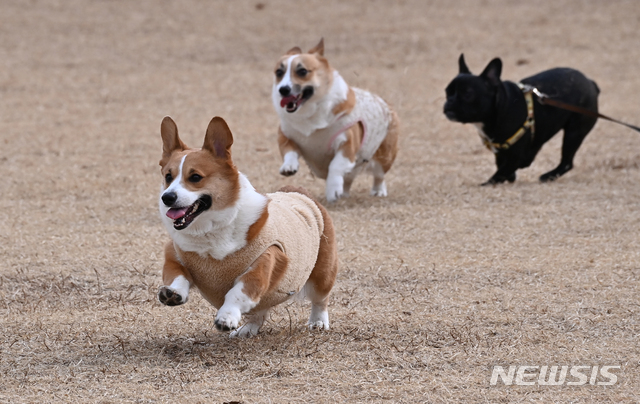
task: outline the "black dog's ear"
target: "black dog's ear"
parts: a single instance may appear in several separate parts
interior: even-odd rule
[[[500,78],[502,66],[502,62],[499,58],[495,58],[489,63],[480,76],[487,80],[491,85],[496,86],[500,85],[501,81]]]
[[[464,54],[461,54],[458,61],[459,67],[459,74],[471,74],[471,72],[467,66],[464,58]]]

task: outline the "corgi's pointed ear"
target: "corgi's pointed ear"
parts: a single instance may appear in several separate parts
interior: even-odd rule
[[[210,122],[207,129],[204,142],[202,149],[210,151],[215,156],[219,158],[230,159],[231,155],[230,149],[233,143],[232,133],[223,118],[219,117],[214,117]]]
[[[179,138],[177,125],[175,123],[169,116],[163,118],[161,125],[161,136],[163,143],[163,156],[160,164],[162,165],[162,162],[168,160],[174,151],[181,151],[187,148],[185,144]]]
[[[319,43],[308,51],[309,54],[313,54],[316,53],[323,57],[324,53],[324,42],[323,38],[321,38]]]
[[[471,74],[471,72],[466,64],[464,56],[464,54],[461,54],[458,61],[459,69],[459,74]]]
[[[292,55],[301,54],[302,52],[301,48],[297,46],[296,46],[292,48],[285,54],[288,55]]]
[[[491,85],[496,86],[500,85],[501,81],[500,78],[502,66],[502,61],[498,58],[494,58],[487,66],[481,74],[480,76],[487,80]]]

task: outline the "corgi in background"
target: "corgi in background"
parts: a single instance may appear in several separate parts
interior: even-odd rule
[[[280,119],[278,138],[279,149],[284,160],[279,173],[288,177],[298,172],[300,156],[305,160],[315,176],[326,180],[326,200],[333,203],[340,198],[348,196],[351,185],[357,174],[366,168],[372,172],[374,178],[371,196],[388,196],[384,177],[395,160],[398,148],[399,125],[397,115],[380,97],[362,89],[350,87],[324,56],[324,43],[322,39],[317,45],[304,54],[298,46],[293,48],[277,61],[272,92],[272,101]]]
[[[271,308],[299,294],[306,296],[312,304],[308,327],[315,329],[330,329],[327,308],[330,292],[334,284],[338,268],[337,249],[333,223],[325,208],[316,202],[302,188],[286,187],[278,192],[264,195],[257,192],[244,175],[237,170],[231,158],[232,133],[223,119],[215,116],[209,123],[202,148],[189,148],[180,139],[175,121],[166,116],[161,125],[163,152],[160,164],[164,181],[159,200],[159,208],[163,222],[172,240],[166,245],[163,272],[163,284],[158,293],[159,302],[169,306],[180,305],[188,301],[190,286],[196,286],[207,301],[218,309],[215,321],[216,328],[222,331],[232,331],[231,336],[251,336],[257,334]],[[243,314],[248,314],[247,323],[238,329]]]

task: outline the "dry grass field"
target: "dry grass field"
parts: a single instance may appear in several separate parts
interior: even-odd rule
[[[446,1],[397,0],[309,1],[260,0],[248,1],[4,0],[0,2],[0,145],[0,403],[162,403],[256,403],[459,402],[632,403],[640,401],[640,133],[600,120],[577,154],[575,169],[555,183],[539,184],[537,177],[557,165],[560,157],[561,134],[548,143],[530,168],[519,171],[516,183],[480,188],[494,172],[493,156],[483,147],[473,127],[448,122],[442,113],[445,87],[457,72],[457,57],[463,51],[472,70],[479,72],[495,55],[504,59],[503,78],[516,80],[554,66],[570,66],[581,70],[599,84],[601,112],[640,125],[640,3],[634,0]],[[258,337],[233,341],[213,327],[215,310],[196,293],[187,305],[171,308],[158,304],[155,294],[161,282],[162,247],[168,238],[157,213],[161,119],[171,114],[188,145],[200,146],[208,121],[217,114],[225,118],[234,133],[233,159],[258,190],[269,193],[286,184],[302,185],[321,198],[325,182],[313,178],[306,166],[293,178],[280,177],[276,132],[278,122],[270,100],[272,71],[279,56],[294,45],[311,48],[323,35],[328,58],[350,84],[377,92],[395,107],[402,122],[399,158],[388,177],[389,198],[369,197],[370,177],[358,177],[350,198],[328,207],[337,227],[341,268],[330,307],[332,330],[315,334],[305,328],[309,305],[294,303],[276,309]],[[490,386],[493,365],[618,365],[616,385]]]

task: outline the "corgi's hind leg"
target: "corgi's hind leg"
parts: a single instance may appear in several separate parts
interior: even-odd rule
[[[355,176],[356,172],[352,171],[351,172],[346,174],[343,178],[344,180],[342,197],[347,197],[349,196],[351,187],[356,175]]]
[[[370,193],[372,196],[383,197],[387,197],[387,192],[386,185],[384,179],[385,172],[380,164],[375,160],[371,160],[370,164],[370,168],[373,175],[373,185]]]
[[[188,272],[177,259],[174,247],[173,242],[168,242],[165,246],[165,259],[162,276],[164,285],[159,288],[158,294],[158,298],[161,303],[168,306],[175,306],[183,304],[187,302],[191,283],[192,283],[190,275]]]
[[[321,211],[324,222],[324,230],[320,242],[319,252],[315,266],[305,286],[305,295],[310,300],[312,305],[308,325],[310,329],[323,329],[327,330],[330,328],[327,308],[329,301],[330,292],[334,285],[338,270],[337,246],[334,227],[331,219],[328,213],[324,207],[316,202],[318,207]]]
[[[399,127],[399,122],[396,114],[392,111],[391,116],[391,120],[388,127],[386,136],[376,151],[370,163],[370,168],[374,178],[374,182],[371,191],[371,195],[381,197],[387,197],[387,192],[386,185],[384,180],[384,176],[390,169],[397,155],[398,149]]]

